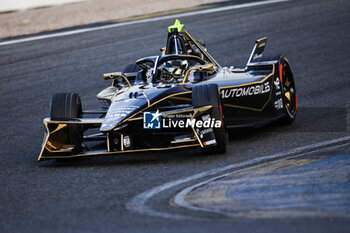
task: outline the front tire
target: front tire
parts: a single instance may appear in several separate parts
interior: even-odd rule
[[[78,94],[74,93],[56,93],[51,100],[51,107],[50,114],[51,120],[56,121],[54,120],[61,121],[66,121],[71,120],[75,118],[82,118],[82,107],[80,98]],[[68,125],[66,131],[66,138],[65,143],[69,145],[74,145],[73,153],[77,153],[81,150],[81,146],[83,139],[83,133],[81,125]]]
[[[213,128],[214,133],[217,145],[210,147],[206,148],[206,147],[201,148],[202,153],[208,154],[219,153],[224,153],[227,151],[228,139],[228,135],[224,118],[222,111],[219,89],[217,84],[208,84],[204,85],[194,86],[192,90],[192,103],[194,107],[198,107],[202,106],[211,105],[212,106],[211,113],[211,118],[221,121],[221,128]]]

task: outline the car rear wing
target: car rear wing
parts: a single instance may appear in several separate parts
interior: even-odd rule
[[[255,46],[254,46],[250,56],[247,63],[246,68],[251,64],[254,60],[263,56],[263,54],[265,47],[267,39],[267,37],[265,37],[260,39],[259,39],[255,42]]]

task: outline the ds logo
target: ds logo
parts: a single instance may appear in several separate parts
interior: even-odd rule
[[[160,115],[159,110],[155,111],[157,112],[144,112],[143,115],[143,128],[146,129],[160,129],[161,127],[161,118],[160,120],[161,113]]]

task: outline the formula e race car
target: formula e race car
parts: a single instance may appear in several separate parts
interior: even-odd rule
[[[232,67],[223,67],[208,53],[203,41],[194,39],[187,31],[182,31],[183,26],[177,19],[174,25],[168,27],[167,42],[160,55],[142,58],[127,66],[123,72],[107,73],[103,75],[105,80],[112,80],[112,85],[98,93],[97,98],[103,103],[100,110],[83,110],[79,95],[74,93],[57,93],[52,97],[50,117],[44,119],[46,132],[42,148],[38,160],[104,155],[114,155],[122,153],[173,149],[191,147],[198,147],[205,153],[223,153],[227,151],[228,138],[227,130],[231,128],[244,127],[258,127],[279,120],[290,123],[295,120],[297,111],[297,97],[292,70],[286,58],[280,55],[267,57],[263,55],[267,37],[257,40],[246,65],[240,68]]]

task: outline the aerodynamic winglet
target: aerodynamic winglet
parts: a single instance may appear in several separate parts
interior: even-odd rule
[[[256,40],[255,45],[248,60],[247,65],[247,66],[254,60],[263,56],[263,53],[266,45],[267,37],[266,37]]]

